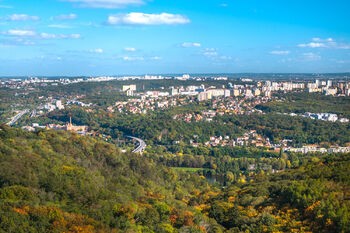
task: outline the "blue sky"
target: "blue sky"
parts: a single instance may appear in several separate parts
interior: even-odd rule
[[[33,75],[108,75],[158,73],[229,73],[252,72],[350,72],[350,1],[346,0],[240,0],[59,0],[0,0],[0,76]]]

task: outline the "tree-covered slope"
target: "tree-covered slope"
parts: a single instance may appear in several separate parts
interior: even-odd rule
[[[253,182],[244,184],[231,186],[226,188],[214,197],[207,198],[205,193],[199,194],[199,197],[193,200],[192,205],[202,210],[202,212],[213,218],[230,232],[346,232],[350,232],[350,154],[339,155],[339,156],[334,155],[319,159],[314,157],[312,162],[302,167],[271,175],[259,174]]]
[[[177,229],[191,229],[197,231],[202,227],[209,227],[207,218],[193,208],[187,207],[186,201],[192,196],[191,192],[197,189],[203,191],[209,187],[205,179],[194,174],[190,175],[185,173],[179,174],[170,169],[157,165],[138,155],[130,153],[120,153],[115,146],[90,138],[64,132],[52,131],[43,131],[31,133],[17,129],[1,126],[0,134],[0,232],[90,232],[99,231],[103,232],[114,231],[171,232]]]
[[[0,232],[294,232],[350,232],[350,187],[350,154],[324,156],[324,157],[308,156],[309,162],[295,169],[291,169],[274,174],[256,173],[248,182],[243,180],[224,187],[208,183],[205,178],[193,172],[186,172],[166,167],[160,162],[153,161],[152,156],[143,156],[131,153],[121,153],[114,145],[89,137],[84,137],[61,131],[40,131],[33,133],[0,125]],[[225,176],[233,173],[228,171]]]

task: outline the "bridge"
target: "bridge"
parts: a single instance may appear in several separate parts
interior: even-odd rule
[[[126,136],[126,137],[136,140],[138,142],[138,146],[131,152],[136,153],[140,153],[142,154],[146,147],[147,146],[145,142],[141,139],[136,137],[130,136]]]
[[[6,124],[10,126],[16,123],[22,116],[28,112],[29,112],[29,109],[26,109],[20,112],[10,120],[10,121]]]

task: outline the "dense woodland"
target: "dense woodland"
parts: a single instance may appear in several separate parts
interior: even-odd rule
[[[210,182],[202,176],[203,172],[186,172],[168,167],[164,162],[149,155],[139,155],[131,153],[121,153],[114,145],[89,137],[84,137],[61,131],[39,131],[32,133],[1,125],[0,133],[0,232],[7,232],[234,232],[349,232],[350,185],[349,176],[350,154],[305,157],[305,163],[301,163],[297,166],[274,174],[261,170],[248,179],[236,175],[234,168],[228,168],[225,172],[226,181],[224,185]]]

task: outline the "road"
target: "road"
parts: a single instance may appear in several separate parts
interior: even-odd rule
[[[32,118],[36,116],[36,110],[35,109],[31,112],[30,117]]]
[[[138,142],[138,146],[131,152],[136,153],[141,153],[145,150],[146,146],[146,143],[141,139],[136,137],[130,136],[126,136],[129,138],[136,140]]]
[[[8,122],[7,125],[11,125],[10,126],[17,122],[21,117],[29,111],[29,109],[26,109],[22,111],[12,118],[11,121]]]

